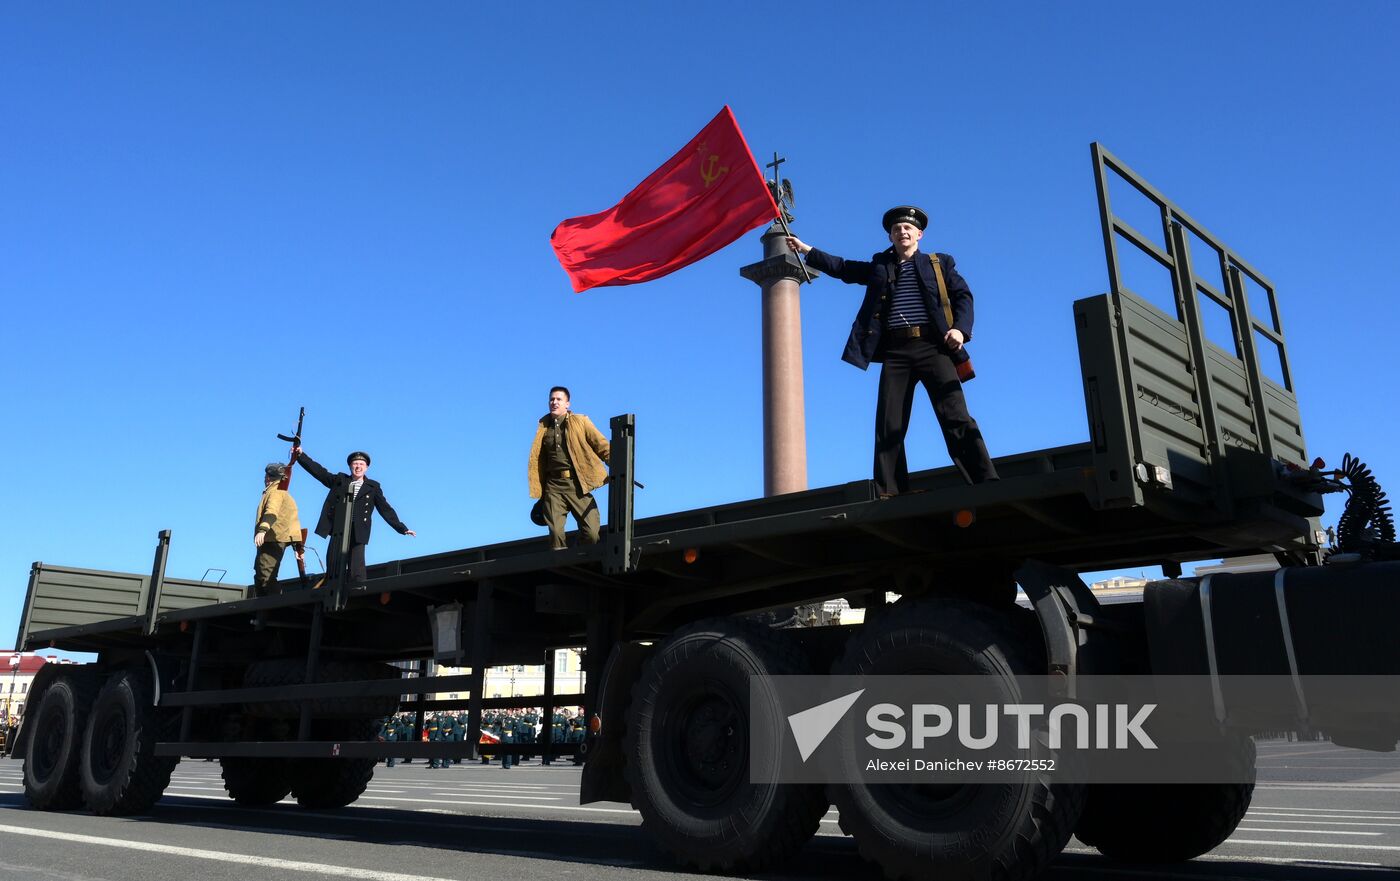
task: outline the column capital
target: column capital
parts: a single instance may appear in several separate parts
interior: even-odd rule
[[[741,267],[739,271],[741,276],[761,286],[765,285],[773,281],[786,279],[800,282],[805,279],[802,267],[797,257],[789,252],[775,256]],[[808,267],[807,274],[815,280],[820,274]]]

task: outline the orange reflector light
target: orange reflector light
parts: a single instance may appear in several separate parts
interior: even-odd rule
[[[187,632],[189,628],[189,623],[186,619],[179,622],[179,630],[182,632]]]
[[[972,525],[976,520],[975,514],[972,510],[964,509],[957,512],[954,519],[955,525],[961,528],[966,528]]]
[[[390,592],[382,592],[379,597],[379,603],[382,605],[387,605],[390,601]]]
[[[697,548],[687,548],[682,555],[686,564],[692,564],[696,562],[700,553]]]
[[[589,721],[589,732],[595,735],[599,734],[601,730],[601,722],[600,718],[597,714],[593,714]]]

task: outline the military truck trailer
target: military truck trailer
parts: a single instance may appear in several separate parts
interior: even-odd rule
[[[94,663],[45,667],[34,684],[19,744],[27,800],[37,809],[140,812],[160,798],[180,757],[219,758],[227,792],[239,805],[270,805],[288,797],[318,810],[352,804],[383,757],[476,757],[483,710],[576,703],[556,693],[550,662],[543,697],[487,698],[482,692],[487,667],[540,663],[561,647],[585,646],[587,741],[495,744],[491,753],[585,754],[581,799],[631,802],[654,840],[683,864],[724,873],[778,867],[811,837],[831,804],[862,853],[891,878],[1033,877],[1076,833],[1111,857],[1153,860],[1189,859],[1228,838],[1250,802],[1251,782],[1169,786],[1076,784],[1033,773],[1015,782],[968,785],[795,785],[750,776],[747,758],[761,738],[783,738],[783,731],[747,729],[751,675],[1054,672],[1068,682],[1084,672],[1270,672],[1297,677],[1314,672],[1396,673],[1397,656],[1386,630],[1395,613],[1397,570],[1381,541],[1324,562],[1318,530],[1324,484],[1309,468],[1273,284],[1111,154],[1092,145],[1112,290],[1073,303],[1090,440],[996,459],[1001,481],[968,487],[951,467],[914,474],[916,492],[880,501],[869,480],[641,519],[631,512],[635,420],[614,417],[608,523],[599,545],[552,552],[542,537],[371,565],[365,584],[346,579],[348,504],[339,505],[324,587],[253,599],[245,589],[165,577],[170,532],[162,532],[149,576],[33,565],[17,645],[95,653]],[[425,712],[467,706],[470,732],[463,743],[375,742],[373,721],[400,709]],[[1272,727],[1321,726],[1340,742],[1393,750],[1400,727],[1395,715],[1329,716],[1325,699]],[[1161,564],[1168,577],[1145,587],[1143,603],[1100,606],[1077,572]],[[1122,284],[1117,253],[1128,244],[1171,271],[1177,314],[1168,314]],[[867,611],[863,625],[780,629],[759,614],[839,598]],[[1124,181],[1159,209],[1165,248],[1113,213],[1109,179]],[[1182,562],[1263,553],[1279,558],[1280,574],[1180,578]],[[1202,327],[1202,296],[1232,316],[1233,352],[1208,341]],[[1278,348],[1281,382],[1261,371],[1260,344]],[[463,675],[434,675],[434,661],[471,669]],[[1206,255],[1220,271],[1215,284],[1196,269]],[[1365,526],[1385,505],[1371,493],[1373,510],[1352,516]],[[1253,772],[1253,743],[1244,738],[1240,758]],[[1192,236],[1215,253],[1189,253]],[[404,660],[420,675],[401,677]]]

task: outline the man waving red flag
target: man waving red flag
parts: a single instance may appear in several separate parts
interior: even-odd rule
[[[564,220],[555,228],[550,241],[576,292],[599,286],[632,284],[656,279],[708,256],[750,230],[779,216],[779,211],[728,105],[686,145],[613,207],[597,214]]]

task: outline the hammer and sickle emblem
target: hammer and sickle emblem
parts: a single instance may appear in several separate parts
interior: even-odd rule
[[[706,188],[707,188],[729,170],[729,166],[718,166],[719,158],[718,154],[711,154],[708,158],[701,166],[701,174]]]

